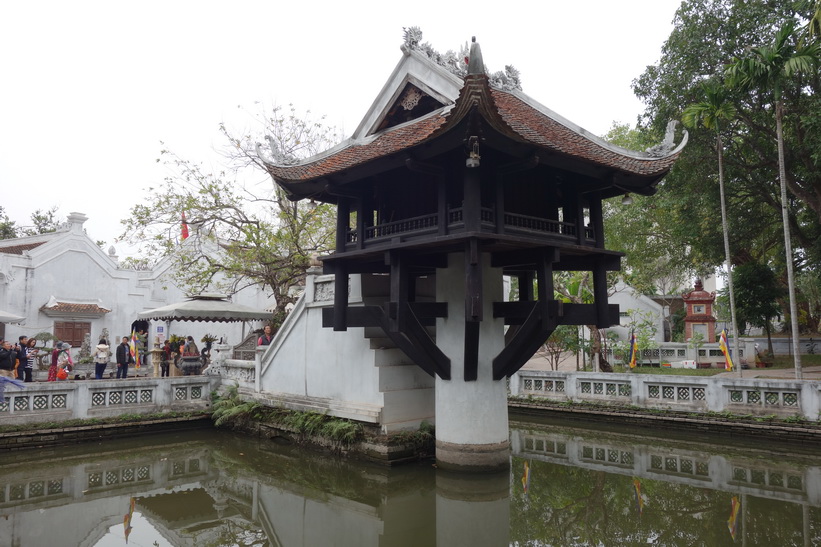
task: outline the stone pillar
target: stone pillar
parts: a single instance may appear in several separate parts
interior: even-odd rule
[[[465,258],[463,253],[454,253],[449,256],[449,268],[436,270],[436,300],[448,303],[448,318],[437,319],[436,337],[437,345],[451,360],[451,380],[436,379],[435,387],[436,431],[436,457],[438,466],[443,469],[474,471],[503,470],[509,468],[509,439],[507,409],[506,380],[494,381],[492,377],[492,360],[504,346],[503,320],[493,318],[492,301],[502,301],[502,270],[489,267],[490,255],[482,255],[482,276],[483,288],[482,299],[483,319],[480,323],[478,377],[475,381],[464,381],[465,325]]]
[[[160,368],[162,357],[162,350],[155,346],[150,352],[151,358],[151,362],[153,366],[153,377],[160,377],[161,373]]]

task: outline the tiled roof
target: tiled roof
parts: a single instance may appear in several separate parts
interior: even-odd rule
[[[439,113],[415,121],[408,124],[388,129],[372,140],[361,143],[355,142],[335,153],[300,165],[290,166],[267,165],[268,170],[275,179],[282,179],[291,181],[310,180],[340,172],[355,166],[402,151],[420,143],[434,133],[445,122],[445,115]]]
[[[678,154],[661,158],[637,158],[608,148],[586,136],[560,123],[529,105],[511,93],[491,88],[490,92],[497,107],[497,111],[502,120],[514,131],[526,140],[543,148],[555,151],[627,173],[645,176],[659,175],[670,169],[678,156]]]
[[[467,77],[452,110],[444,110],[385,131],[372,140],[354,141],[337,151],[308,160],[299,165],[285,166],[266,164],[274,179],[282,183],[308,181],[342,172],[353,167],[409,149],[427,140],[448,132],[475,109],[491,126],[512,138],[546,150],[631,175],[648,178],[663,175],[672,167],[680,152],[660,158],[639,157],[642,153],[619,152],[618,147],[611,146],[558,121],[510,92],[489,88],[486,75],[472,75]]]
[[[42,311],[46,311],[60,313],[91,314],[102,314],[109,313],[111,310],[103,308],[96,304],[83,304],[57,301],[56,305],[51,306],[45,305],[40,308]]]
[[[0,253],[10,254],[21,255],[26,251],[36,248],[47,242],[42,241],[40,242],[3,246],[1,241],[0,244]]]

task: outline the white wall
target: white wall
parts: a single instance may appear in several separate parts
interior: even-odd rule
[[[121,336],[130,334],[132,324],[138,313],[185,299],[186,293],[172,282],[173,259],[162,260],[152,271],[139,271],[120,268],[116,256],[107,254],[83,231],[85,215],[72,213],[66,226],[56,233],[15,239],[13,244],[45,243],[21,254],[0,253],[0,284],[0,308],[27,318],[20,324],[6,324],[6,338],[15,339],[21,335],[32,336],[40,332],[53,332],[54,321],[83,321],[91,323],[91,343],[96,344],[103,328],[108,328],[111,344],[116,344]],[[191,335],[198,341],[207,333],[225,337],[228,343],[237,344],[250,329],[261,324],[183,322],[170,324],[170,334]],[[39,310],[53,296],[60,301],[94,303],[112,311],[99,317],[68,316],[52,318]],[[232,301],[256,308],[266,308],[274,301],[256,287],[249,287],[232,296]],[[156,324],[151,324],[150,343],[156,337]],[[12,245],[12,239],[2,243]]]
[[[663,314],[663,307],[651,299],[636,291],[631,287],[621,282],[617,282],[614,294],[609,297],[609,304],[618,304],[620,313],[625,313],[629,310],[639,310],[641,313],[648,314],[653,318],[657,329],[655,339],[657,343],[664,343]],[[616,332],[619,336],[619,340],[627,340],[630,335],[630,329],[626,326],[629,321],[629,317],[621,316],[621,325],[608,328],[608,332]]]

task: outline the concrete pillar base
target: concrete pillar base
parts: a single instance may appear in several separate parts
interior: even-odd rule
[[[508,441],[497,443],[479,445],[475,444],[457,444],[436,440],[436,459],[437,467],[444,470],[474,472],[485,472],[504,471],[509,469],[510,454]]]

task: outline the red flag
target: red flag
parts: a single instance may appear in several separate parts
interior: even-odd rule
[[[189,235],[188,227],[184,211],[182,211],[181,233],[181,236],[182,240],[188,239]]]

